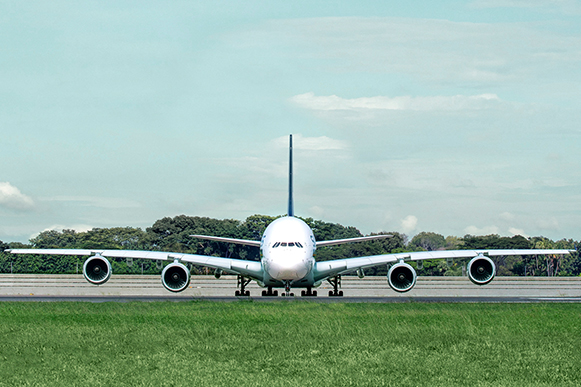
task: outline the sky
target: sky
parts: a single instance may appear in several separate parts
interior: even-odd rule
[[[156,220],[181,214],[243,220],[252,214],[281,215],[286,213],[289,133],[294,137],[295,214],[356,227],[363,232],[396,231],[412,236],[424,230],[454,236],[498,234],[581,239],[581,0],[368,1],[121,1],[3,1],[0,9],[0,240],[25,242],[44,230],[151,226]]]

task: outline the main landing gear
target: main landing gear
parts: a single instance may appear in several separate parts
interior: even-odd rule
[[[245,291],[246,286],[250,283],[251,279],[238,275],[237,278],[237,287],[241,288],[240,289],[235,291],[235,296],[250,296],[250,292],[246,290]]]
[[[307,287],[307,289],[306,291],[304,290],[301,291],[301,296],[304,297],[316,297],[317,295],[317,291],[315,290],[313,291],[311,287]]]
[[[274,292],[272,287],[268,287],[267,290],[263,290],[262,292],[262,296],[267,297],[277,297],[278,295],[278,291],[276,290],[274,290]]]
[[[333,290],[329,291],[329,297],[342,297],[343,295],[343,291],[341,291],[337,290],[341,287],[341,277],[340,275],[333,277],[332,277],[327,280],[333,287]]]

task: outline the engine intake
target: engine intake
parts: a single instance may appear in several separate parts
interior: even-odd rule
[[[161,277],[163,286],[168,290],[174,292],[180,292],[186,289],[190,282],[190,272],[186,266],[178,262],[174,262],[174,263],[167,265],[162,272],[162,276]]]
[[[417,276],[415,271],[411,265],[401,262],[400,263],[393,265],[390,269],[388,273],[388,283],[392,289],[398,292],[406,292],[412,289],[415,285]]]
[[[495,265],[493,261],[489,258],[481,254],[480,254],[469,261],[467,268],[469,278],[474,284],[479,285],[484,285],[489,283],[494,278],[495,274]]]
[[[99,254],[91,257],[86,260],[83,266],[83,274],[86,280],[91,283],[97,285],[103,284],[109,280],[112,272],[112,268],[110,262]]]

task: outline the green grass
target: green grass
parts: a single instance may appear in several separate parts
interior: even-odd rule
[[[131,386],[424,386],[581,386],[581,304],[426,304],[420,303],[386,304],[327,304],[304,302],[256,303],[168,302],[157,303],[0,303],[0,386],[83,386],[88,385]]]

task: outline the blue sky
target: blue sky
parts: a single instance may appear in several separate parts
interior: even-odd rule
[[[286,212],[287,135],[295,134],[295,210],[298,215],[358,227],[362,232],[399,231],[411,236],[423,230],[449,235],[490,234],[580,238],[581,43],[581,1],[493,0],[427,2],[247,1],[85,1],[57,1],[0,1],[0,241],[25,241],[42,230],[123,226],[146,227],[161,217],[183,214],[242,220],[254,213],[276,215]]]

